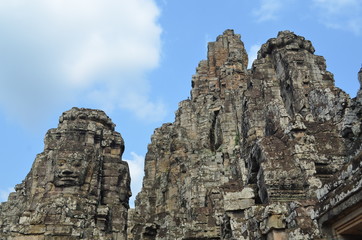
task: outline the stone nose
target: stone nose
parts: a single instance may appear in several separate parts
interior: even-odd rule
[[[66,170],[62,170],[61,174],[62,172],[62,175],[72,175],[74,172],[73,171],[69,169],[64,169]]]

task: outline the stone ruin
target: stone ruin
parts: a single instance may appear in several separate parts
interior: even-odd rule
[[[130,187],[130,177],[127,163],[121,160],[121,156],[124,150],[124,142],[120,134],[114,131],[115,125],[103,111],[87,109],[74,108],[62,114],[60,118],[58,128],[51,129],[46,133],[44,151],[37,156],[30,172],[22,183],[15,187],[16,192],[10,194],[8,201],[0,205],[0,239],[29,240],[41,240],[103,239],[126,239],[127,212],[129,207],[128,201],[131,194]]]
[[[251,69],[247,69],[248,57],[239,35],[227,29],[215,42],[209,42],[207,60],[201,61],[192,80],[191,98],[180,103],[173,123],[167,123],[154,131],[145,160],[145,175],[141,192],[137,196],[134,209],[128,209],[128,199],[130,195],[128,165],[120,159],[124,146],[122,138],[114,129],[114,124],[102,111],[76,108],[64,113],[57,129],[50,130],[46,135],[44,152],[38,155],[30,172],[23,183],[16,187],[16,192],[11,194],[8,201],[0,205],[0,239],[98,239],[161,240],[234,240],[250,239],[271,240],[302,239],[362,239],[362,217],[362,88],[358,92],[357,97],[352,99],[345,93],[334,85],[333,75],[326,70],[325,58],[314,54],[314,49],[310,41],[289,31],[279,32],[278,36],[267,41],[260,49]],[[357,76],[362,86],[362,68]]]

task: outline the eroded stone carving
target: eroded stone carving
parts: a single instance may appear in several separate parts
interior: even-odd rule
[[[219,240],[354,239],[362,238],[360,231],[362,212],[362,88],[358,92],[357,97],[352,99],[345,93],[334,86],[333,75],[327,71],[324,57],[314,55],[314,48],[309,40],[285,30],[263,44],[251,69],[247,69],[248,59],[239,35],[227,29],[215,42],[209,44],[207,60],[201,61],[192,80],[191,99],[180,102],[174,123],[165,124],[154,131],[145,160],[145,174],[142,190],[137,197],[135,209],[128,210],[129,188],[130,178],[127,164],[121,160],[124,144],[120,134],[114,131],[114,124],[102,111],[76,108],[66,112],[61,116],[58,128],[49,130],[46,135],[44,152],[38,155],[30,172],[22,184],[16,185],[16,192],[11,194],[8,202],[0,204],[0,240],[96,239],[163,240]],[[357,77],[362,83],[362,68]]]
[[[263,44],[251,69],[247,70],[247,55],[239,36],[230,29],[208,46],[207,60],[201,61],[192,80],[191,99],[180,102],[174,123],[164,125],[155,131],[145,159],[145,176],[142,190],[137,197],[136,206],[129,220],[129,239],[181,239],[185,240],[200,239],[269,239],[331,239],[332,235],[324,230],[330,221],[331,211],[338,210],[340,214],[343,210],[330,205],[337,200],[344,206],[353,206],[344,202],[353,193],[354,204],[362,201],[360,180],[361,124],[361,90],[356,99],[350,99],[348,95],[334,86],[333,75],[327,71],[324,57],[314,55],[314,48],[310,41],[289,31],[280,32],[277,37],[269,40]],[[347,190],[341,179],[349,180],[352,187]],[[348,175],[338,172],[343,168],[353,168]],[[338,195],[334,198],[328,194],[336,187]],[[327,206],[317,203],[322,199]]]
[[[103,111],[79,108],[74,108],[61,115],[58,128],[49,130],[46,135],[44,152],[38,155],[30,172],[22,184],[16,186],[16,192],[11,194],[8,202],[1,204],[0,239],[105,239],[126,239],[126,228],[128,204],[128,200],[131,194],[130,189],[130,177],[127,163],[121,160],[124,147],[124,143],[120,134],[114,131],[115,126],[109,118]]]
[[[54,185],[58,187],[79,186],[84,184],[85,177],[88,166],[87,162],[91,156],[84,154],[80,152],[62,152],[66,150],[60,150],[55,157],[54,170]]]

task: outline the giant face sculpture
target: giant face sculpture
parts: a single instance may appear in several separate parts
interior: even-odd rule
[[[84,184],[89,159],[87,159],[86,153],[73,151],[74,152],[64,151],[60,150],[55,158],[54,173],[55,174],[54,178],[54,182],[55,186],[61,187],[76,186],[80,186]]]

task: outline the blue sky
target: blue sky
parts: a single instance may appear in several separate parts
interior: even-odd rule
[[[251,62],[262,44],[282,30],[290,30],[311,40],[316,50],[315,54],[325,56],[327,63],[327,69],[334,74],[336,85],[354,97],[359,87],[357,75],[362,63],[362,0],[356,0],[188,0],[0,0],[0,146],[0,201],[5,201],[12,188],[23,180],[29,171],[37,153],[42,152],[44,135],[48,129],[56,127],[60,114],[74,106],[104,109],[117,125],[116,130],[122,134],[126,144],[126,149],[123,158],[129,162],[132,174],[133,198],[140,189],[143,173],[143,161],[152,132],[163,123],[173,121],[178,102],[189,97],[192,76],[199,61],[206,58],[207,42],[214,41],[225,29],[234,29],[242,38]]]

